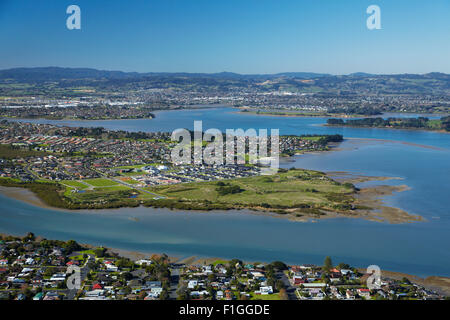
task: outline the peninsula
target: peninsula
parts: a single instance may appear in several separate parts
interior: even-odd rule
[[[158,132],[152,133],[117,131],[110,131],[100,128],[63,127],[50,125],[2,121],[0,129],[0,186],[25,188],[31,191],[48,206],[66,209],[96,209],[143,206],[191,210],[220,210],[245,209],[270,214],[276,213],[280,216],[296,220],[339,216],[362,217],[373,220],[386,220],[392,222],[419,221],[420,217],[410,215],[400,210],[381,208],[375,198],[380,195],[380,190],[359,190],[350,182],[334,180],[322,172],[299,169],[281,169],[270,177],[261,175],[261,167],[256,164],[190,165],[173,165],[170,160],[171,151],[175,144],[170,138],[170,133]],[[342,141],[342,135],[312,135],[300,136],[291,135],[279,137],[280,154],[287,156],[307,152],[328,151],[330,143]],[[404,187],[396,187],[381,193],[401,191]],[[374,209],[383,213],[373,214]]]

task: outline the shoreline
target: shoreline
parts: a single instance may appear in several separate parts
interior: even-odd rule
[[[355,114],[350,114],[338,113],[334,114],[325,112],[323,113],[314,112],[310,114],[306,113],[296,112],[292,112],[292,114],[288,114],[291,112],[275,111],[260,111],[258,114],[258,109],[253,109],[250,107],[233,107],[240,110],[239,111],[231,112],[237,114],[247,114],[268,116],[289,117],[318,117],[351,118],[357,118],[366,117],[370,118],[375,117],[382,117],[383,115],[392,113],[393,112],[386,112],[384,111],[379,114],[375,115]],[[449,114],[445,112],[443,113],[439,112],[433,113],[408,112],[404,112],[398,111],[393,113],[400,114],[414,115],[421,116],[448,116]],[[341,127],[340,125],[335,127]],[[378,128],[384,128],[383,126]]]
[[[64,118],[40,117],[27,118],[19,117],[12,116],[0,115],[0,120],[10,120],[21,121],[21,120],[25,121],[29,120],[34,121],[38,120],[61,121],[81,121],[79,122],[88,121],[106,121],[129,120],[151,120],[156,118],[155,113],[153,117],[143,117],[139,118],[135,117],[121,118],[91,118],[87,119],[71,118]],[[151,112],[175,111],[182,110],[195,110],[211,108],[231,107],[220,104],[217,105],[196,105],[191,108],[184,106],[180,106],[172,108],[164,109],[156,109]]]
[[[381,270],[381,276],[387,278],[398,280],[405,278],[426,288],[447,296],[450,296],[450,277],[433,275],[422,277],[412,274],[395,271]],[[225,258],[199,255],[183,256],[174,256],[168,256],[169,262],[177,264],[184,264],[188,266],[203,264],[212,264],[216,261],[228,261],[233,258]],[[160,256],[165,253],[146,252],[123,249],[106,246],[105,249],[110,252],[134,261],[141,259],[151,258],[153,256]],[[98,248],[99,246],[83,243],[79,244],[89,249]],[[0,236],[14,236],[21,237],[25,235],[19,235],[0,233]],[[256,263],[256,261],[246,259],[242,259],[243,263]],[[357,267],[358,271],[364,274],[367,268]],[[37,239],[43,239],[46,238],[36,234]],[[270,261],[257,261],[261,263],[270,263]],[[299,262],[295,264],[303,264],[309,262]]]
[[[54,207],[48,205],[39,198],[36,194],[29,190],[25,188],[0,186],[0,194],[8,198],[10,198],[41,208],[53,210],[59,210],[69,212],[72,210]]]
[[[433,275],[425,277],[421,277],[407,273],[385,270],[381,270],[381,276],[400,280],[404,277],[408,278],[410,281],[446,295],[450,297],[450,277]],[[211,264],[218,260],[228,261],[232,259],[226,258],[194,255],[185,257],[169,256],[169,261],[172,263],[180,263],[188,265]],[[130,259],[142,259],[150,257],[153,255],[160,255],[164,253],[134,251],[122,249],[106,247],[108,251],[113,252]],[[255,263],[256,261],[243,259],[243,263]],[[364,268],[356,267],[360,272],[365,273],[366,269]],[[81,244],[90,247],[95,247],[88,244]],[[265,262],[269,263],[269,261],[257,261],[260,262]]]
[[[419,222],[423,222],[427,221],[424,217],[406,212],[402,209],[385,205],[382,198],[385,196],[389,196],[397,192],[402,192],[411,189],[405,185],[396,186],[384,185],[377,185],[359,189],[354,195],[355,200],[354,205],[362,207],[351,211],[324,211],[319,215],[305,212],[299,216],[290,214],[293,209],[286,209],[286,214],[281,214],[270,208],[251,208],[239,207],[220,210],[180,209],[166,207],[162,207],[170,210],[196,212],[206,212],[210,213],[219,212],[226,212],[230,210],[241,211],[246,211],[242,214],[260,215],[275,218],[287,219],[293,222],[316,222],[320,220],[335,218],[356,218],[363,219],[375,222],[385,222],[393,224]],[[96,212],[100,212],[104,210],[118,210],[132,207],[88,209],[69,209],[54,207],[46,204],[35,194],[32,191],[25,188],[0,186],[0,193],[6,197],[11,198],[41,208],[65,212],[81,212],[93,210]],[[342,183],[361,183],[371,181],[383,181],[396,179],[399,180],[403,178],[389,177],[380,177],[359,175],[346,172],[329,172],[325,175]],[[154,209],[158,209],[154,207],[141,205],[137,207],[144,207]]]
[[[434,146],[418,144],[410,142],[395,140],[382,139],[372,138],[355,138],[349,137],[351,138],[346,138],[344,139],[353,140],[364,140],[381,142],[396,143],[422,148],[436,150],[441,151],[446,150],[446,149]]]

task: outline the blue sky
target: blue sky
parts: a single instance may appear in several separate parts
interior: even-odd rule
[[[450,0],[338,0],[159,0],[108,0],[0,0],[0,68],[44,66],[89,67],[101,69],[146,72],[206,72],[271,73],[297,71],[345,74],[360,71],[374,73],[424,73],[434,71],[450,73]],[[71,3],[81,7],[82,30],[67,30],[66,25],[66,9]],[[366,7],[376,3],[381,9],[381,30],[368,30],[366,26]]]

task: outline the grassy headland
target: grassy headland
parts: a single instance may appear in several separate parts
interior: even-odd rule
[[[323,173],[315,171],[299,169],[281,170],[277,174],[269,176],[258,176],[228,180],[209,182],[201,182],[160,186],[148,188],[149,191],[166,196],[165,200],[149,201],[146,205],[156,206],[162,205],[182,209],[250,209],[262,211],[268,211],[296,216],[309,215],[324,215],[326,211],[338,211],[347,213],[355,209],[353,205],[355,188],[352,184],[342,184],[329,178]]]
[[[322,172],[302,169],[280,169],[278,173],[270,176],[256,176],[216,181],[207,181],[147,187],[141,190],[120,184],[108,179],[83,180],[76,185],[63,182],[21,182],[14,179],[0,178],[0,186],[25,188],[31,191],[48,206],[66,209],[100,209],[143,206],[147,207],[205,211],[220,210],[247,209],[268,214],[274,213],[292,220],[307,220],[313,218],[340,217],[357,217],[377,221],[388,221],[392,223],[398,223],[423,220],[422,218],[408,213],[396,208],[391,208],[383,205],[379,197],[401,191],[406,190],[406,186],[382,186],[367,188],[360,190],[350,182],[344,180],[338,181]]]

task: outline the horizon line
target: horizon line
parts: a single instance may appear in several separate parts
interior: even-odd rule
[[[337,74],[321,72],[309,71],[288,71],[269,73],[242,73],[230,71],[206,72],[199,72],[177,71],[125,71],[121,70],[107,69],[91,67],[74,67],[52,66],[37,66],[31,67],[20,66],[16,67],[3,68],[0,71],[5,71],[17,69],[46,69],[50,68],[63,69],[83,69],[100,71],[107,72],[137,73],[138,74],[201,74],[208,75],[227,74],[232,74],[244,76],[256,76],[254,75],[263,76],[300,73],[309,74],[314,74],[326,76],[345,76],[359,74],[371,75],[375,76],[390,75],[424,75],[436,73],[441,74],[450,75],[449,73],[437,71],[431,71],[423,73],[413,73],[409,72],[399,73],[373,73],[361,71],[352,72],[348,73]]]

